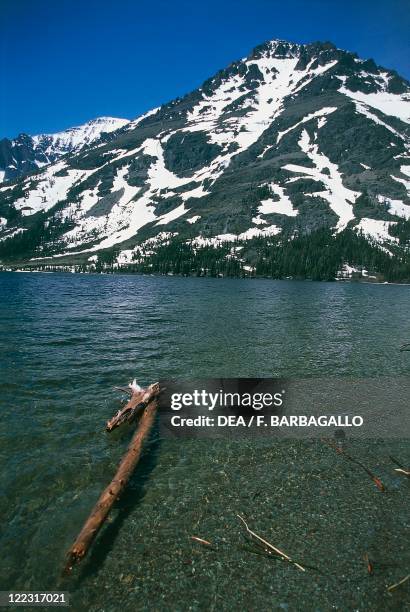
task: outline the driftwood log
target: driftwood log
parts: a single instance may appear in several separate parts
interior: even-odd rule
[[[106,423],[106,430],[111,431],[120,425],[125,422],[130,422],[146,407],[153,397],[159,394],[159,384],[155,383],[151,385],[146,389],[142,389],[134,382],[127,388],[119,388],[120,390],[128,392],[131,396],[131,397],[127,404],[111,419]]]
[[[133,406],[126,411],[128,412],[142,406],[143,411],[137,428],[127,450],[120,463],[114,478],[102,493],[74,543],[68,552],[65,572],[69,573],[75,563],[79,562],[86,554],[107,516],[114,503],[122,493],[140,458],[142,453],[144,442],[147,438],[155,421],[158,404],[154,396],[160,391],[157,384],[144,389],[133,392],[131,400],[124,409],[133,401]],[[120,415],[118,414],[113,420]]]

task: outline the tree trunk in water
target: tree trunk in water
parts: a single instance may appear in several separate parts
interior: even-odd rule
[[[68,553],[68,558],[65,571],[70,572],[74,564],[79,561],[84,557],[102,525],[115,501],[123,491],[131,475],[141,456],[144,442],[150,432],[155,421],[157,410],[157,400],[152,400],[145,409],[127,451],[122,460],[113,479],[103,492],[93,509],[76,540]]]

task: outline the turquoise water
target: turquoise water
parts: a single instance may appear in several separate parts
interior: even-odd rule
[[[224,609],[347,610],[404,609],[408,586],[387,596],[385,587],[408,574],[407,518],[408,482],[394,472],[389,454],[409,463],[408,441],[352,443],[349,451],[380,475],[389,489],[381,495],[364,472],[317,441],[292,442],[176,441],[159,439],[155,434],[133,479],[87,559],[68,580],[60,578],[65,553],[105,484],[110,479],[131,435],[131,429],[106,435],[103,423],[120,407],[120,395],[111,389],[134,378],[144,385],[163,377],[260,376],[313,377],[336,376],[356,377],[409,376],[410,353],[397,350],[409,337],[409,286],[100,275],[1,273],[0,278],[0,394],[2,409],[0,432],[1,502],[1,589],[57,589],[69,591],[75,610],[193,610]],[[292,566],[249,552],[237,514],[245,515],[252,529],[315,569],[302,573]],[[375,560],[374,575],[368,577],[362,556],[367,551]],[[194,535],[213,542],[211,550],[189,539]]]

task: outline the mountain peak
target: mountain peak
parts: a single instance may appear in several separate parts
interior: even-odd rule
[[[50,164],[52,152],[60,151],[55,163],[18,184],[0,188],[0,216],[8,222],[1,225],[1,236],[12,246],[15,232],[24,229],[24,240],[17,233],[16,244],[29,244],[31,257],[58,256],[88,258],[92,253],[114,248],[138,257],[172,235],[197,245],[278,236],[289,239],[325,228],[336,235],[349,228],[391,248],[399,241],[396,234],[410,214],[410,89],[403,78],[326,41],[303,44],[274,39],[255,48],[247,58],[235,62],[206,81],[200,88],[130,122],[104,117],[58,134],[35,137],[38,148],[37,164]],[[111,135],[101,138],[102,133],[111,130]]]
[[[0,180],[10,180],[29,173],[57,160],[66,154],[78,152],[85,147],[95,144],[102,136],[116,131],[126,126],[129,120],[111,117],[98,117],[78,126],[71,127],[65,130],[55,133],[42,134],[33,136],[22,133],[12,140],[6,138],[1,141],[0,152]]]
[[[293,42],[282,39],[271,39],[259,45],[252,50],[250,57],[259,57],[262,55],[281,58],[286,57],[296,57],[306,52],[315,53],[319,53],[325,51],[332,51],[341,50],[337,48],[335,44],[329,41],[316,41],[308,43],[301,43]]]
[[[40,142],[46,139],[52,139],[54,142],[59,141],[66,141],[69,148],[73,148],[84,143],[89,144],[98,138],[103,132],[108,133],[116,130],[128,124],[130,120],[110,117],[98,117],[92,119],[81,125],[68,128],[60,132],[36,135],[32,137],[34,142]],[[74,142],[72,138],[73,133],[78,135]]]

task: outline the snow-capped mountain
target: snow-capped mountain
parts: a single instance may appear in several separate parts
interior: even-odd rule
[[[231,64],[191,93],[130,122],[108,141],[77,150],[61,136],[55,134],[49,148],[72,146],[71,153],[35,174],[0,188],[1,254],[30,258],[69,256],[66,260],[95,258],[95,253],[115,247],[122,262],[131,261],[141,249],[174,237],[199,245],[282,235],[299,236],[329,226],[335,235],[349,228],[387,246],[400,243],[394,229],[410,216],[410,83],[393,71],[377,66],[373,60],[364,60],[329,43],[295,44],[274,39],[254,49],[248,57]],[[81,141],[73,133],[70,143]],[[44,140],[43,151],[49,150]]]
[[[0,141],[0,182],[15,179],[37,170],[69,153],[78,152],[83,148],[92,144],[101,138],[102,134],[107,134],[115,131],[129,124],[128,120],[109,117],[101,117],[90,121],[80,126],[74,127],[58,133],[37,135],[32,137],[22,133],[16,138],[12,140],[6,138]]]

